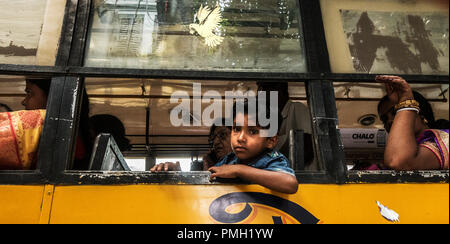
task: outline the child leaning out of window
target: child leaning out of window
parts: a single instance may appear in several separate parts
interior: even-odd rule
[[[211,179],[217,178],[239,178],[252,183],[258,184],[272,190],[288,194],[293,194],[297,192],[298,188],[298,182],[293,171],[289,166],[289,162],[287,158],[278,151],[274,149],[278,141],[278,136],[264,137],[261,135],[261,131],[267,129],[259,125],[257,117],[258,112],[255,114],[248,113],[248,101],[244,102],[244,110],[240,114],[233,108],[233,116],[234,120],[231,135],[231,143],[233,151],[213,167],[209,168],[211,175]],[[243,126],[237,126],[236,119],[237,116],[243,116],[244,120]],[[249,126],[254,124],[258,126]]]

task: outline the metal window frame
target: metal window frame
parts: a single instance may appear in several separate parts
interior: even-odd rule
[[[160,173],[154,174],[147,172],[86,172],[66,171],[66,167],[73,161],[73,157],[79,116],[78,111],[80,106],[85,77],[138,78],[155,78],[201,80],[277,81],[306,82],[308,102],[311,111],[316,153],[324,167],[324,171],[314,172],[303,171],[296,172],[299,183],[314,184],[377,183],[403,183],[407,182],[418,183],[448,182],[450,171],[433,171],[399,172],[390,171],[374,172],[359,171],[355,172],[348,172],[344,160],[343,147],[338,129],[338,121],[333,82],[373,82],[376,74],[344,74],[331,72],[330,64],[319,0],[298,0],[300,11],[308,69],[308,73],[235,72],[223,71],[140,69],[103,68],[83,67],[88,28],[91,18],[92,0],[67,0],[58,51],[55,66],[44,66],[0,64],[0,74],[11,75],[48,75],[53,77],[43,135],[41,139],[38,167],[37,171],[0,171],[0,184],[14,184],[19,185],[48,184],[68,185],[79,184],[136,184],[140,183],[191,184],[210,184],[207,172]],[[449,76],[437,75],[402,75],[411,83],[427,83],[448,84]],[[226,181],[231,184],[238,181]]]

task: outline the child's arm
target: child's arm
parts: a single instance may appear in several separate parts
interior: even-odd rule
[[[293,176],[285,173],[266,170],[254,168],[246,165],[225,165],[218,167],[212,167],[208,170],[212,172],[211,179],[218,177],[221,178],[240,178],[247,181],[257,184],[278,192],[289,194],[295,194],[298,189],[298,183],[297,178]]]

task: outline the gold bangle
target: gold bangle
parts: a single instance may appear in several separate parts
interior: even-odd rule
[[[403,101],[397,104],[394,108],[396,111],[403,108],[419,108],[420,106],[420,104],[415,100],[407,100]]]

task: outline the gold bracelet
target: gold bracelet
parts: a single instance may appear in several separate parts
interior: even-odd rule
[[[396,111],[403,108],[415,108],[419,109],[420,108],[420,104],[415,100],[407,100],[403,101],[398,104],[394,107],[395,112]]]

